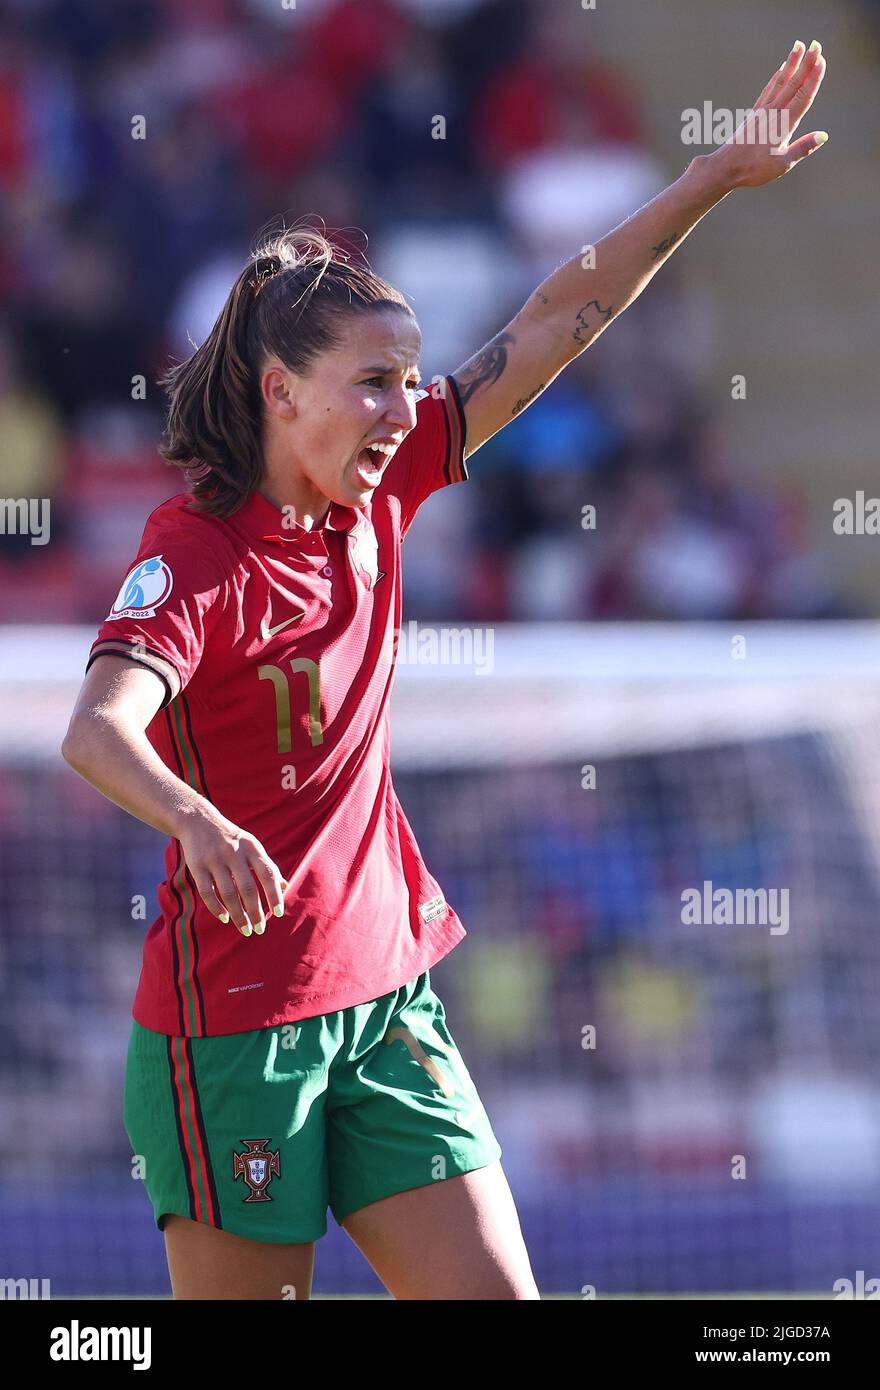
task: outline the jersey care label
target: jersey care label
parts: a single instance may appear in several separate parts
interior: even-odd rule
[[[442,894],[439,894],[434,897],[419,905],[418,910],[423,922],[427,923],[436,918],[445,914],[447,910],[447,905]]]

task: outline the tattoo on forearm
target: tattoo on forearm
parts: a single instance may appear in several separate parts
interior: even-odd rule
[[[502,330],[455,375],[455,380],[458,387],[462,404],[466,404],[481,387],[498,381],[507,366],[508,348],[515,340],[512,334]]]
[[[680,234],[676,232],[663,240],[652,248],[654,252],[654,260],[667,253],[680,239]]]
[[[515,416],[527,407],[545,388],[545,384],[543,383],[533,389],[528,396],[517,401],[512,410],[512,416]]]
[[[596,326],[590,323],[590,311],[595,310],[597,314],[601,315],[603,325],[610,322],[614,314],[613,306],[604,308],[594,299],[580,309],[576,318],[576,325],[573,335],[573,340],[586,347],[596,334]]]

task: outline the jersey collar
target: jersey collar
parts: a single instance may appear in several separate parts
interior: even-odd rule
[[[309,530],[294,520],[256,489],[230,519],[250,540],[278,544],[303,555],[327,553],[324,531],[355,531],[364,521],[363,515],[358,509],[333,502],[321,527]]]

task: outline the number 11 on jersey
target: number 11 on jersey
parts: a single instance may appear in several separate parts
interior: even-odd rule
[[[271,681],[274,687],[276,714],[277,747],[279,754],[292,751],[291,710],[290,684],[286,675],[280,666],[265,664],[258,668],[258,679]],[[305,673],[308,680],[309,704],[309,730],[312,747],[323,744],[324,735],[320,719],[320,681],[319,668],[316,662],[307,658],[296,658],[289,662],[292,673]]]

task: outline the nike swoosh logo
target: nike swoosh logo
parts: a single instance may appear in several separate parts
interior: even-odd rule
[[[292,624],[301,620],[304,615],[303,613],[298,613],[292,617],[270,628],[266,626],[265,618],[261,625],[261,635],[264,640],[268,640],[279,632]]]

